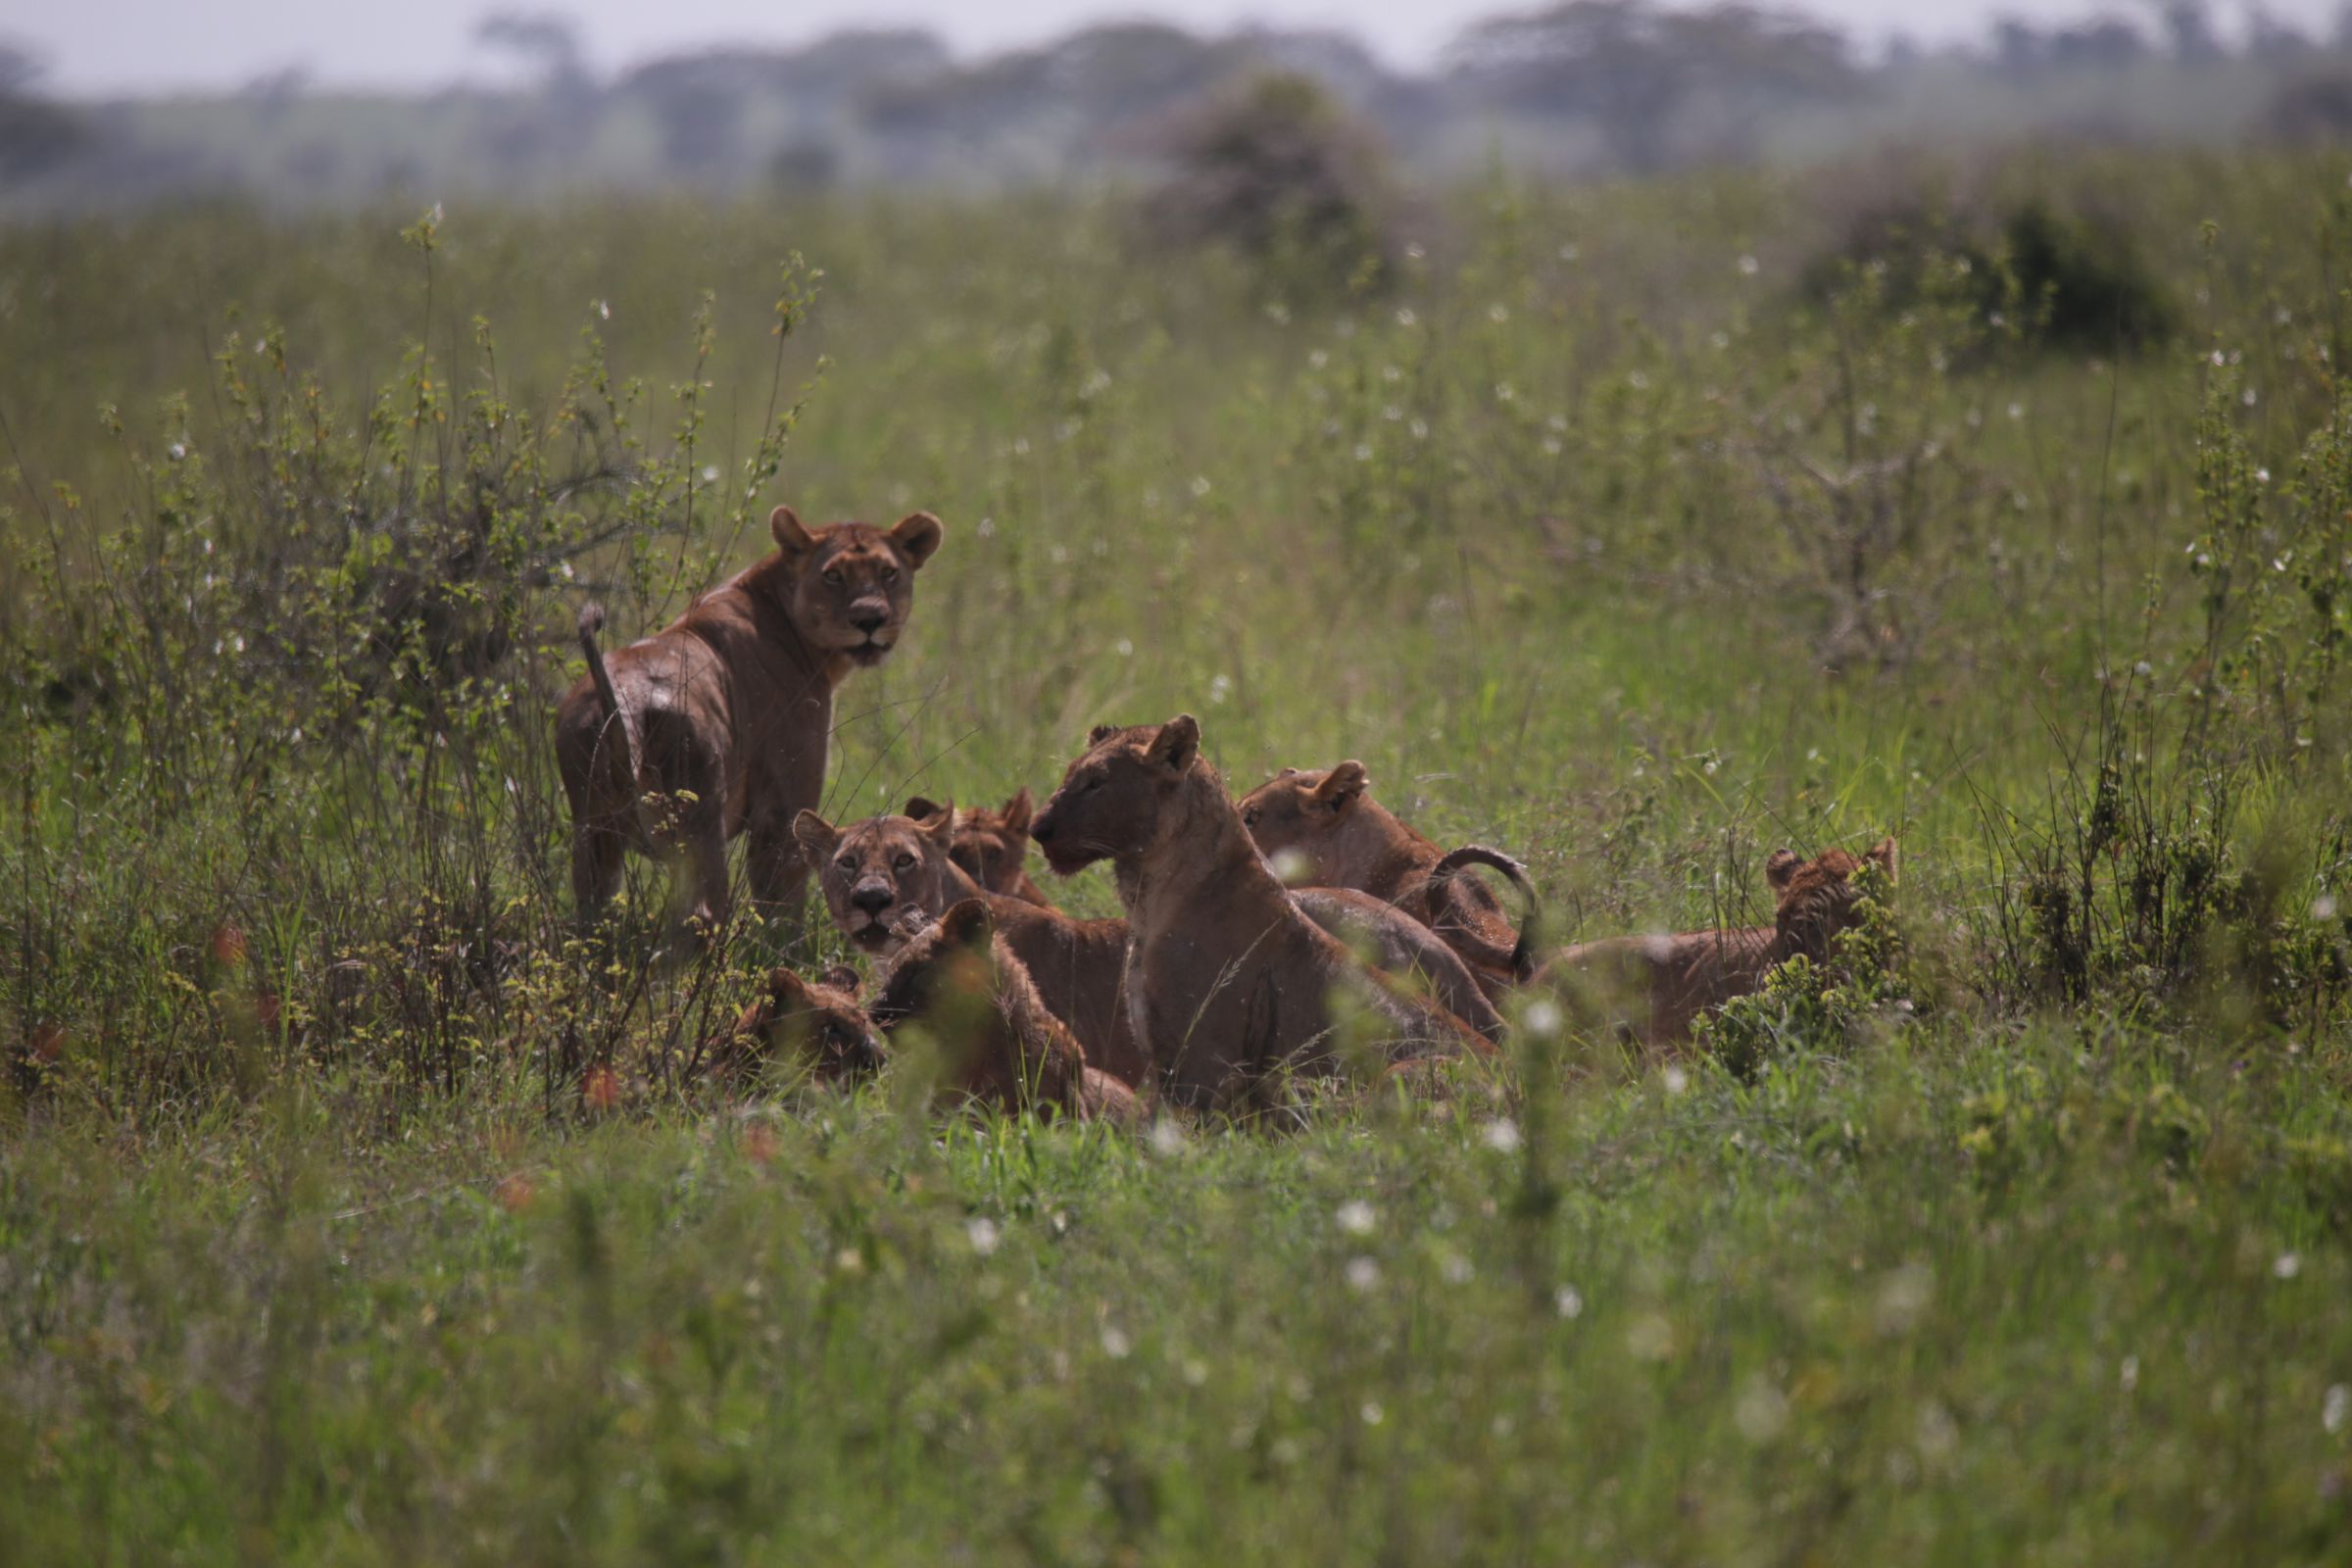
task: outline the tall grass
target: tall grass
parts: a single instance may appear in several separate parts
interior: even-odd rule
[[[38,1558],[1127,1557],[1913,1556],[2107,1560],[2192,1540],[2244,1556],[2328,1559],[2340,1544],[2352,1350],[2334,1327],[2346,1266],[2347,508],[2342,159],[2081,157],[1985,172],[2061,211],[2098,201],[2189,321],[2175,345],[2118,354],[2043,347],[2034,300],[1923,255],[1898,297],[1866,266],[1816,291],[1853,192],[1761,174],[1565,192],[1494,181],[1430,206],[1384,293],[1312,296],[1215,253],[1161,254],[1115,202],[824,203],[792,212],[652,205],[270,222],[211,210],[0,233],[8,821],[0,846],[0,1525]],[[900,655],[843,690],[828,815],[1051,785],[1091,722],[1196,712],[1229,783],[1355,755],[1408,820],[1527,852],[1558,938],[1760,919],[1764,851],[1902,837],[1896,924],[1730,1019],[1716,1045],[1661,1070],[1602,1039],[1523,1029],[1512,1071],[1430,1108],[1372,1097],[1287,1140],[1173,1129],[1146,1143],[1026,1121],[931,1124],[882,1092],[715,1104],[676,1069],[771,958],[829,958],[832,939],[742,924],[686,965],[660,962],[661,871],[643,864],[607,938],[572,931],[549,742],[577,600],[593,591],[634,636],[760,549],[757,515],[782,498],[811,518],[934,509],[950,528]],[[582,1100],[608,1065],[633,1089],[617,1119]]]

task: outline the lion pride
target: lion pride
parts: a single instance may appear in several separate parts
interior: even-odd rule
[[[911,609],[914,573],[937,552],[945,530],[931,513],[911,513],[887,531],[850,520],[808,531],[788,506],[770,514],[775,551],[702,597],[669,627],[604,658],[596,642],[604,612],[592,604],[581,611],[578,636],[589,667],[558,709],[558,763],[572,816],[571,877],[579,914],[592,920],[618,888],[626,851],[683,855],[689,870],[690,916],[709,930],[724,922],[729,908],[726,844],[740,834],[748,840],[746,874],[752,895],[767,912],[790,912],[807,875],[791,822],[822,796],[834,690],[852,669],[879,664],[898,643]]]

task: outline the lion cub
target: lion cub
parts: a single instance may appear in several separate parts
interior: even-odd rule
[[[1208,1105],[1250,1091],[1275,1070],[1334,1071],[1335,992],[1347,993],[1382,1028],[1391,1060],[1490,1052],[1492,1047],[1441,1005],[1397,992],[1300,909],[1258,854],[1211,764],[1200,755],[1198,723],[1187,713],[1158,726],[1099,727],[1032,826],[1032,835],[1055,874],[1068,875],[1098,860],[1109,858],[1129,920],[1128,1002],[1137,1035],[1156,1062],[1172,1098],[1188,1105]]]
[[[1031,793],[1025,785],[997,811],[971,808],[955,808],[951,858],[982,890],[1014,898],[1042,907],[1054,906],[1025,870],[1033,807]],[[920,796],[907,801],[905,815],[925,820],[946,809]]]
[[[914,512],[886,531],[858,522],[838,522],[810,533],[789,507],[777,507],[769,519],[776,550],[700,599],[672,625],[605,658],[595,639],[605,620],[599,606],[584,607],[577,629],[589,669],[559,706],[557,760],[572,816],[571,876],[580,918],[595,918],[619,886],[625,852],[683,853],[690,872],[691,915],[710,930],[725,921],[729,904],[726,844],[740,833],[748,838],[746,876],[755,899],[770,912],[790,911],[807,872],[791,831],[794,815],[821,799],[834,690],[853,667],[879,665],[897,644],[911,609],[913,575],[937,551],[945,530],[930,513]]]
[[[1474,863],[1486,865],[1509,877],[1534,910],[1536,898],[1521,863],[1498,851],[1473,844],[1446,854],[1371,797],[1367,770],[1350,759],[1321,772],[1286,768],[1240,801],[1241,818],[1259,851],[1270,858],[1290,853],[1305,858],[1304,880],[1325,886],[1355,889],[1387,901],[1434,931],[1459,955],[1491,996],[1528,978],[1533,970],[1527,935],[1514,930],[1491,891],[1474,877],[1458,874]]]
[[[1127,1084],[1088,1063],[1082,1047],[1067,1027],[1046,1006],[1027,968],[998,933],[996,916],[985,899],[957,901],[938,921],[910,937],[878,979],[868,1009],[873,1020],[889,1031],[919,1023],[950,1055],[943,1084],[957,1093],[1009,1110],[1050,1105],[1080,1119],[1108,1119],[1131,1125],[1142,1119],[1138,1100]]]
[[[1770,970],[1799,953],[1816,962],[1826,962],[1837,935],[1856,923],[1860,892],[1851,878],[1867,864],[1876,866],[1891,889],[1897,875],[1897,845],[1889,836],[1858,856],[1833,848],[1809,861],[1783,848],[1767,858],[1764,874],[1777,899],[1774,927],[1603,939],[1564,949],[1542,966],[1538,984],[1573,982],[1622,1009],[1620,1020],[1644,1044],[1656,1046],[1684,1038],[1701,1013],[1761,989]]]

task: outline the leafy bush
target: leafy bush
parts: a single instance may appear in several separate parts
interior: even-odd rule
[[[1152,197],[1151,223],[1159,233],[1189,242],[1223,242],[1250,259],[1283,286],[1318,291],[1351,283],[1379,283],[1396,263],[1387,228],[1392,198],[1377,139],[1309,76],[1264,73],[1220,90],[1177,120],[1167,136],[1166,155],[1175,172]]]

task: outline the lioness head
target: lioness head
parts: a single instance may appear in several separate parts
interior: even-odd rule
[[[983,889],[1018,898],[1026,864],[1033,810],[1030,791],[1024,786],[998,811],[968,808],[956,810],[951,856],[953,862]],[[906,814],[918,820],[931,818],[943,808],[921,796],[908,800]]]
[[[793,828],[810,865],[816,869],[825,901],[838,926],[861,952],[884,953],[944,906],[954,813],[945,808],[923,822],[900,815],[879,815],[837,830],[812,811],[801,811]]]
[[[1200,753],[1200,728],[1191,714],[1183,714],[1161,725],[1099,726],[1092,731],[1087,751],[1069,764],[1062,783],[1032,823],[1031,835],[1055,874],[1068,875],[1102,858],[1147,857],[1178,824],[1168,807],[1178,799]]]
[[[1789,948],[1819,961],[1826,959],[1836,935],[1854,925],[1861,892],[1852,879],[1866,864],[1876,866],[1890,889],[1898,875],[1896,840],[1887,836],[1859,856],[1834,848],[1807,861],[1787,849],[1776,850],[1767,859],[1764,874],[1776,897],[1776,925]]]
[[[1260,853],[1271,860],[1289,854],[1304,858],[1298,874],[1311,884],[1348,885],[1340,869],[1367,822],[1368,775],[1362,762],[1349,759],[1327,770],[1302,770],[1287,767],[1238,802],[1242,819]]]
[[[938,549],[945,531],[939,519],[927,512],[911,513],[887,531],[855,521],[836,522],[810,532],[789,507],[777,506],[770,517],[771,533],[789,572],[788,613],[802,637],[821,652],[842,655],[860,666],[880,663],[894,648],[911,607],[913,574]]]
[[[717,1069],[731,1076],[750,1076],[780,1053],[808,1066],[820,1081],[838,1082],[878,1072],[886,1054],[866,1012],[859,1005],[850,984],[856,977],[832,971],[814,982],[781,966],[769,973],[765,994],[751,1004],[713,1046],[712,1058]]]

